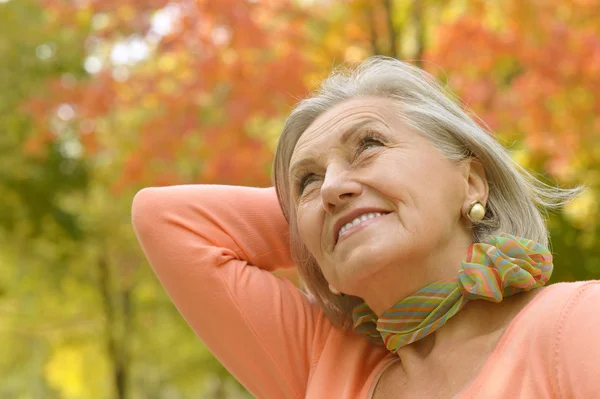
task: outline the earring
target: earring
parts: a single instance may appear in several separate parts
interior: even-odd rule
[[[477,223],[481,221],[484,217],[486,212],[486,209],[484,205],[478,200],[474,200],[470,205],[468,210],[467,212],[467,216],[473,223]]]
[[[330,284],[329,285],[329,290],[335,295],[339,295],[342,293],[339,291],[334,287]]]

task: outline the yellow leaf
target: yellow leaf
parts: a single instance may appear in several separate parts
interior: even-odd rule
[[[132,21],[135,16],[136,11],[132,6],[128,5],[122,5],[117,8],[117,13],[118,17],[122,19],[124,21]]]
[[[84,27],[88,25],[93,15],[93,12],[90,7],[86,7],[81,9],[76,12],[76,21],[79,26]]]
[[[360,62],[365,59],[368,55],[365,49],[357,46],[350,46],[346,48],[344,58],[345,56],[345,61],[352,64],[356,64]]]
[[[76,398],[83,397],[85,390],[83,374],[83,363],[84,359],[80,350],[76,348],[68,347],[59,347],[53,354],[50,360],[46,365],[45,370],[46,379],[48,380],[49,385],[58,390],[64,397],[71,398]]]
[[[173,71],[176,67],[178,62],[177,63],[177,58],[172,54],[162,54],[158,59],[157,63],[159,71],[165,73],[169,73]]]
[[[576,226],[582,228],[591,227],[595,226],[596,220],[597,220],[599,207],[597,198],[593,190],[588,189],[572,202],[565,206],[564,211],[568,219]]]
[[[529,168],[530,166],[530,161],[531,151],[526,148],[519,148],[511,151],[511,158],[518,164],[524,167],[525,168]]]
[[[142,104],[145,108],[149,109],[153,109],[157,108],[160,102],[159,101],[158,97],[154,94],[148,94],[144,96],[142,100]]]
[[[48,384],[59,392],[61,397],[68,399],[91,399],[108,397],[111,393],[110,389],[108,363],[104,353],[98,345],[86,343],[78,344],[69,343],[56,346],[44,369],[44,374]]]

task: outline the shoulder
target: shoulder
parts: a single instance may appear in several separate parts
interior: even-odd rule
[[[593,303],[593,298],[600,296],[600,280],[587,280],[589,281],[567,282],[556,283],[541,289],[539,294],[532,300],[532,304],[536,309],[536,313],[542,312],[549,316],[548,313],[553,314],[557,317],[566,317],[567,315],[574,306],[589,306]]]
[[[591,280],[587,281],[556,283],[540,289],[515,318],[502,342],[512,348],[510,358],[513,363],[524,361],[527,368],[534,370],[540,383],[548,384],[559,397],[595,397],[600,388],[600,380],[595,376],[600,374],[598,363],[600,352],[600,316],[598,309],[600,302],[600,281]]]
[[[591,327],[600,328],[600,319],[598,316],[598,306],[600,303],[600,280],[591,280],[575,282],[557,283],[545,288],[538,296],[537,301],[532,307],[536,319],[543,318],[544,327],[552,329],[556,339],[560,339],[565,334],[571,334],[576,333],[580,326],[587,325]],[[596,330],[594,332],[600,333],[600,331]]]
[[[511,326],[512,333],[525,339],[529,342],[537,342],[534,346],[547,355],[551,354],[547,350],[563,340],[565,336],[571,336],[577,333],[577,327],[583,323],[594,323],[599,324],[591,330],[600,330],[599,320],[593,315],[600,303],[600,281],[590,280],[591,281],[568,282],[556,283],[538,290],[516,316]]]
[[[561,283],[564,287],[564,294],[562,295],[560,303],[556,303],[560,309],[560,313],[558,316],[556,332],[557,333],[556,340],[560,341],[566,338],[571,338],[587,336],[592,337],[600,334],[600,314],[597,312],[600,304],[600,281],[596,280],[592,280],[573,283]]]
[[[600,315],[598,311],[600,303],[600,281],[592,280],[580,282],[556,284],[554,296],[550,294],[546,299],[547,305],[557,307],[550,321],[552,325],[552,341],[547,349],[550,351],[552,371],[555,373],[558,392],[567,397],[586,397],[600,389],[600,381],[595,376],[599,375],[600,340],[597,339],[600,334]]]
[[[584,281],[569,283],[559,283],[554,285],[560,286],[563,291],[563,295],[567,296],[567,301],[563,310],[562,315],[564,317],[574,317],[578,315],[578,312],[588,310],[597,309],[598,301],[600,298],[600,280],[587,280],[589,281]]]

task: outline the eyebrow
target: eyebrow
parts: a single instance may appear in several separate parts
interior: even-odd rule
[[[356,123],[344,132],[340,139],[340,143],[343,145],[347,143],[352,136],[358,131],[366,127],[367,126],[380,123],[377,119],[365,119]],[[310,158],[304,158],[299,161],[295,162],[290,168],[290,176],[294,176],[296,170],[301,169],[313,163],[315,161]]]

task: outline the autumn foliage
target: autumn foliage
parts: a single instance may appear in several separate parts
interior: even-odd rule
[[[581,148],[600,148],[600,43],[600,3],[596,1],[564,2],[541,1],[529,2],[511,0],[496,8],[494,16],[483,6],[439,29],[439,39],[428,53],[428,59],[443,67],[450,84],[479,116],[494,130],[506,137],[523,139],[528,151],[544,159],[545,169],[552,174],[572,183],[578,181],[598,160],[600,153],[590,154],[594,159],[582,158]]]
[[[99,13],[109,22],[91,33],[87,41],[91,50],[101,40],[116,40],[124,34],[143,36],[150,42],[156,41],[149,51],[152,55],[134,65],[115,66],[108,60],[91,76],[68,85],[58,81],[48,83],[50,97],[30,99],[27,108],[36,118],[41,133],[26,142],[26,149],[31,152],[53,136],[44,127],[48,125],[58,104],[69,104],[76,109],[76,114],[70,122],[80,132],[83,125],[90,126],[89,131],[78,135],[88,157],[94,157],[117,148],[123,152],[116,154],[122,164],[121,173],[114,177],[113,188],[118,192],[130,185],[162,185],[193,181],[250,184],[268,184],[268,170],[272,153],[262,132],[268,120],[285,113],[294,102],[306,92],[304,78],[311,70],[304,53],[302,32],[308,15],[285,2],[191,1],[178,4],[170,25],[171,32],[162,37],[151,29],[149,16],[151,11],[163,5],[156,2],[97,2],[79,9],[60,1],[46,1],[45,5],[51,12],[55,24],[76,23]],[[181,157],[197,163],[183,171],[175,166]],[[248,122],[255,121],[255,133],[248,132]]]

